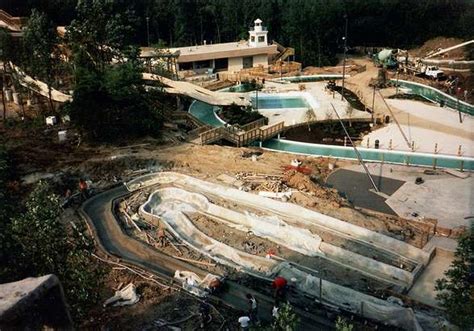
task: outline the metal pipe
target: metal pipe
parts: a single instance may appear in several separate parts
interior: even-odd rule
[[[407,138],[394,114],[383,96],[379,90],[379,94],[390,113],[402,135],[409,149],[410,148],[411,150],[412,146],[408,138]]]
[[[372,177],[363,159],[353,141],[347,131],[345,126],[342,121],[337,111],[332,103],[331,104],[331,105],[343,129],[353,148],[359,161],[363,167],[373,187],[376,192],[380,192]]]

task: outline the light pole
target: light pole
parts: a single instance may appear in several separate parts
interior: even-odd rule
[[[146,19],[147,29],[147,46],[150,47],[149,29],[149,18],[147,15]]]
[[[342,81],[341,100],[345,99],[344,98],[345,80],[345,75],[346,57],[347,38],[348,20],[346,13],[344,16],[345,20],[345,34],[343,38],[344,42],[344,46],[343,65],[343,74]]]

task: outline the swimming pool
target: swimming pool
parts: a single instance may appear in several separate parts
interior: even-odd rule
[[[422,153],[387,150],[380,150],[363,148],[359,147],[358,149],[362,157],[366,161],[371,161],[410,165],[431,166],[435,166],[444,168],[448,168],[470,170],[474,170],[474,158]],[[304,143],[280,139],[274,139],[262,142],[262,147],[272,150],[283,151],[291,153],[340,158],[349,159],[357,159],[354,149],[350,147]]]
[[[310,106],[305,98],[300,96],[259,96],[257,101],[256,97],[251,97],[252,105],[254,109],[272,109],[293,108],[310,108]]]
[[[214,127],[221,127],[226,123],[221,120],[218,117],[215,113],[215,111],[219,107],[214,108],[214,106],[208,104],[200,101],[194,100],[189,108],[189,112],[195,117],[201,121],[205,123]]]

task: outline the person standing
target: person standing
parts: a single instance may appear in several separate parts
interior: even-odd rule
[[[258,306],[257,301],[253,295],[249,293],[245,295],[248,300],[249,308],[249,316],[251,320],[251,323],[256,324],[259,322],[258,315]]]
[[[286,299],[287,281],[284,277],[278,276],[273,280],[272,285],[272,287],[274,290],[275,305],[277,306]]]

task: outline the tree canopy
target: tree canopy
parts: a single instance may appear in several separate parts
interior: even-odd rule
[[[137,26],[133,39],[137,43],[145,45],[147,41],[146,17],[149,18],[150,40],[152,44],[162,41],[169,46],[182,46],[200,44],[205,40],[209,43],[226,42],[247,38],[247,31],[256,18],[261,18],[269,31],[269,39],[291,47],[296,47],[297,61],[302,61],[304,65],[323,65],[335,62],[335,54],[342,51],[342,37],[344,33],[345,15],[348,19],[348,46],[364,45],[369,46],[405,48],[421,44],[427,40],[438,36],[468,38],[472,37],[474,30],[474,2],[462,0],[358,0],[352,1],[334,0],[149,0],[124,2],[120,1],[100,1],[116,8],[133,5]],[[81,15],[76,9],[77,0],[39,0],[19,1],[8,0],[4,8],[16,14],[28,16],[32,7],[38,8],[46,12],[59,24],[67,25],[71,19]],[[104,16],[93,11],[95,20],[105,20],[113,25],[116,16]],[[102,30],[98,30],[96,34],[102,34]]]
[[[447,309],[448,316],[452,322],[467,330],[471,330],[474,326],[474,281],[473,277],[474,255],[474,246],[473,225],[471,229],[460,238],[458,242],[458,246],[455,253],[455,258],[450,267],[445,273],[445,277],[436,281],[437,298],[443,307]]]

